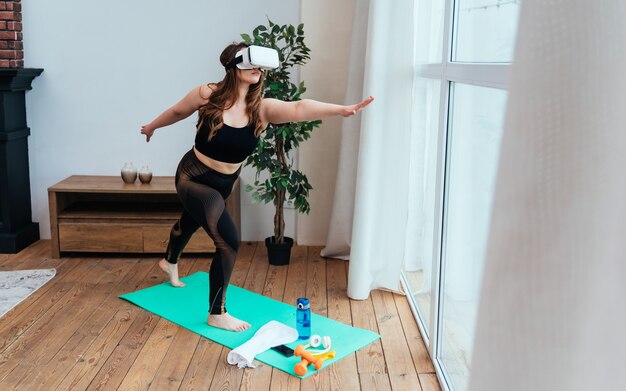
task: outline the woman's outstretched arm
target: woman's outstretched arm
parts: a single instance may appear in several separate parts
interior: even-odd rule
[[[155,130],[162,127],[170,125],[188,117],[196,111],[203,105],[206,104],[208,97],[212,91],[207,85],[201,85],[192,90],[182,99],[174,105],[166,110],[148,124],[141,127],[141,133],[146,136],[146,141],[149,142]]]
[[[262,114],[266,122],[278,124],[283,123],[316,120],[338,115],[346,117],[352,116],[372,102],[375,98],[371,96],[366,99],[356,104],[347,106],[327,103],[306,99],[294,102],[286,102],[275,99],[263,99],[261,107]]]

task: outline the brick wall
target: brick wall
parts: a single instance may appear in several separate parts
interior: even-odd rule
[[[21,0],[15,0],[11,1],[0,1],[0,68],[23,68],[24,64],[23,58],[22,27]]]

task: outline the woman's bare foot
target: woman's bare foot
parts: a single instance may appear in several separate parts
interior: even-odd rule
[[[183,287],[186,285],[179,280],[178,272],[177,268],[177,264],[172,264],[166,261],[168,260],[164,259],[159,261],[159,266],[168,276],[172,285],[175,287]]]
[[[222,314],[209,314],[207,321],[208,325],[227,330],[234,331],[238,332],[247,330],[251,325],[246,322],[233,317],[227,313]]]

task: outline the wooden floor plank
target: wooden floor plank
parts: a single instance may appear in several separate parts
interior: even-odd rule
[[[347,295],[347,278],[345,265],[346,261],[333,259],[327,259],[327,284],[328,306],[328,316],[333,319],[348,325],[352,325],[352,318],[350,310],[350,301]],[[360,381],[359,377],[354,375],[357,373],[356,353],[353,353],[332,365],[331,367],[326,369],[330,371],[330,388],[333,390],[356,390],[360,388]]]
[[[229,365],[227,362],[227,356],[230,351],[228,348],[222,347],[213,378],[209,388],[211,390],[231,390],[239,389],[242,381],[242,371],[236,366]],[[257,246],[242,246],[239,251],[233,272],[231,278],[230,284],[243,287],[249,274],[252,272],[254,262],[253,259],[258,250]],[[243,303],[228,303],[228,293],[227,291],[227,308],[231,309],[236,306],[246,305]]]
[[[244,287],[246,289],[259,294],[263,294],[265,289],[270,265],[268,261],[266,249],[258,246],[253,259]],[[271,381],[272,367],[264,363],[255,360],[253,364],[256,368],[249,368],[240,370],[242,376],[239,389],[252,391],[268,389]]]
[[[428,350],[420,333],[415,319],[409,305],[406,297],[399,295],[394,295],[395,304],[399,315],[406,340],[408,344],[415,368],[418,374],[427,373],[436,373],[430,357]]]
[[[0,253],[0,271],[2,271],[2,264],[3,266],[5,262],[11,262],[11,256],[10,254],[6,254]]]
[[[94,318],[93,316],[102,302],[110,293],[121,277],[126,274],[132,265],[131,261],[123,260],[118,264],[98,262],[84,277],[86,282],[84,291],[77,289],[72,296],[66,310],[54,312],[54,316],[43,322],[36,322],[27,333],[31,331],[42,337],[37,339],[31,337],[31,343],[27,350],[23,350],[21,354],[12,357],[12,362],[18,362],[18,356],[22,360],[3,381],[6,384],[14,384],[19,389],[29,389],[28,382],[40,376],[46,377],[47,365],[54,366],[55,358],[73,350],[85,336],[80,330],[84,328],[87,322],[87,330],[91,326],[97,329],[102,325],[90,323]],[[60,364],[67,365],[67,361],[63,359]],[[41,319],[47,319],[46,315]],[[11,346],[7,351],[11,350]]]
[[[121,389],[137,389],[146,390],[150,385],[162,358],[172,342],[172,336],[175,332],[177,326],[170,322],[161,318],[138,354],[119,387]],[[156,263],[158,259],[146,260],[152,263]],[[162,279],[167,279],[164,274],[161,274]],[[156,284],[161,283],[157,279]],[[139,309],[137,311],[144,311]]]
[[[56,275],[49,281],[30,295],[23,301],[13,308],[0,319],[0,325],[8,319],[13,320],[28,309],[32,303],[36,302],[40,297],[45,295],[46,291],[53,285],[55,281],[59,279],[59,276],[64,270],[69,269],[75,265],[67,263],[67,259],[50,259],[50,248],[46,241],[39,241],[29,248],[31,251],[24,250],[24,256],[20,252],[19,262],[11,261],[10,269],[15,271],[19,270],[40,269],[56,269]],[[9,254],[4,254],[9,261]],[[0,341],[0,350],[2,350],[2,344]],[[0,271],[4,270],[0,266]],[[0,335],[3,333],[0,330]]]
[[[95,376],[88,385],[87,390],[115,390],[123,380],[142,347],[154,329],[159,318],[151,314],[143,312],[139,312],[131,321],[131,325],[116,346]]]
[[[150,386],[162,361],[169,349],[173,341],[173,337],[176,333],[178,326],[164,318],[160,318],[155,328],[149,337],[118,388],[122,390],[147,390]]]
[[[210,386],[220,354],[221,354],[222,346],[212,341],[202,337],[194,333],[198,338],[196,346],[187,353],[191,355],[189,360],[186,364],[186,369],[178,389],[183,390],[207,390]],[[212,256],[207,257],[203,256],[197,259],[189,273],[192,274],[199,271],[208,272],[212,261]],[[164,360],[170,360],[169,353]],[[174,349],[179,349],[178,345],[173,345]],[[186,357],[182,360],[186,361]]]
[[[184,378],[201,337],[197,334],[179,326],[176,326],[175,333],[171,344],[155,374],[154,378],[148,389],[156,391],[165,390],[174,390],[179,388]],[[188,273],[192,274],[198,271],[207,271],[210,264],[210,258],[200,257],[193,261]]]
[[[369,381],[368,379],[378,378],[388,376],[381,340],[379,339],[374,342],[361,349],[356,352],[357,366],[359,374],[374,374],[383,376],[369,377],[361,377],[361,386],[364,388],[369,388],[368,385],[363,384],[363,380]],[[350,300],[351,311],[353,326],[373,331],[379,333],[378,325],[376,321],[376,317],[372,301],[372,294],[365,300]]]
[[[306,296],[310,302],[312,312],[328,317],[327,277],[326,270],[326,260],[320,256],[321,247],[317,246],[308,247],[307,258],[307,275]],[[312,332],[315,333],[315,328],[312,323]]]
[[[102,300],[93,292],[99,281],[108,277],[105,267],[100,263],[100,259],[90,260],[86,259],[82,261],[95,263],[94,267],[90,269],[82,276],[82,280],[74,285],[51,309],[38,319],[22,334],[18,340],[6,348],[0,355],[0,378],[3,382],[7,375],[22,363],[33,366],[51,359],[71,335]]]
[[[212,380],[219,360],[221,356],[222,346],[212,341],[201,337],[194,351],[186,372],[179,389],[188,391],[197,390],[205,390],[209,389]]]
[[[89,385],[87,389],[92,390],[100,390],[119,389],[119,385],[121,384],[154,330],[158,322],[161,318],[145,310],[137,311],[129,329],[122,337],[115,348],[111,353]],[[158,266],[158,258],[147,260],[153,265],[146,277],[135,290],[145,288],[159,284],[166,280],[164,273]],[[185,262],[185,258],[181,258],[181,263],[179,266],[179,271],[183,276],[191,266],[191,262]],[[124,309],[127,306],[135,307],[135,305],[127,302],[123,302]]]
[[[256,243],[245,242],[241,244],[239,249],[231,278],[230,283],[231,284],[241,287],[245,282],[247,275],[249,271],[252,259],[256,251],[257,247]]]
[[[12,270],[25,270],[42,269],[44,268],[40,265],[45,261],[51,258],[51,250],[49,246],[44,243],[40,245],[38,241],[37,244],[31,253],[27,254],[22,258],[18,264],[13,265]]]
[[[292,249],[291,259],[288,268],[287,281],[285,285],[283,297],[283,302],[287,303],[295,306],[297,298],[302,297],[306,294],[307,272],[306,262],[307,258],[307,247],[303,246],[294,246]]]
[[[283,301],[283,297],[285,290],[285,286],[287,279],[287,273],[289,269],[288,265],[269,265],[263,290],[263,295],[278,301]]]
[[[93,292],[100,292],[103,299],[102,303],[92,312],[64,344],[57,354],[48,361],[38,366],[35,372],[26,367],[19,385],[18,389],[33,390],[49,390],[54,389],[54,384],[61,381],[85,351],[103,330],[115,314],[114,303],[117,299],[118,289],[100,289],[108,286],[116,288],[123,285],[128,279],[129,273],[138,262],[138,259],[109,259],[107,265],[111,267],[110,280],[106,282],[101,281],[97,288]],[[14,375],[18,372],[14,370],[10,375]]]
[[[67,258],[58,264],[57,273],[50,281],[36,291],[28,298],[3,316],[0,320],[0,352],[2,352],[33,325],[36,321],[43,317],[50,310],[54,311],[56,303],[64,297],[75,284],[90,268],[94,267],[95,262],[80,262],[80,260]]]
[[[243,288],[253,292],[261,294],[263,291],[268,271],[269,265],[267,258],[267,254],[260,247],[254,253],[250,267],[244,283]]]
[[[0,254],[0,271],[23,270],[32,268],[32,264],[42,260],[45,256],[50,254],[49,247],[49,242],[43,241],[38,241],[23,250],[17,254]]]
[[[222,347],[213,378],[209,390],[236,390],[240,389],[243,375],[242,370],[236,366],[229,365],[227,362],[227,356],[230,351],[227,347]]]
[[[73,366],[61,381],[49,389],[68,390],[83,390],[87,388],[130,327],[134,317],[141,309],[135,306],[127,305],[120,309],[117,300],[122,300],[116,297],[106,304],[111,306],[115,312],[112,318],[104,327],[97,337],[75,361]],[[146,278],[155,263],[142,260],[134,265],[133,269],[129,272],[128,277],[120,286],[119,293],[134,291]]]
[[[304,297],[306,293],[307,269],[306,264],[308,251],[307,247],[295,245],[292,249],[290,262],[288,266],[287,279],[284,290],[283,298],[283,302],[287,303],[294,306],[298,297]],[[300,390],[300,380],[297,378],[277,369],[272,369],[272,377],[270,385],[270,390]]]
[[[263,295],[278,301],[284,301],[285,287],[287,280],[287,274],[289,271],[289,265],[269,265],[267,272],[267,276],[265,279],[265,285],[263,289]],[[261,390],[274,390],[273,385],[279,389],[300,389],[300,381],[282,371],[270,367],[266,367],[269,372],[269,383],[267,387],[257,388]],[[262,252],[267,260],[267,253],[264,248]],[[299,248],[298,251],[294,251],[294,255],[303,252]],[[295,328],[295,324],[290,326]],[[292,379],[288,381],[287,377]]]
[[[326,264],[326,260],[320,256],[321,247],[314,247],[312,246],[308,248],[307,257],[307,282],[305,295],[309,300],[312,312],[328,317],[327,287]],[[330,390],[330,372],[327,368],[318,372],[311,364],[307,370],[316,372],[311,376],[301,381],[301,391],[320,390]],[[311,321],[311,334],[318,334],[315,323]]]
[[[420,384],[402,328],[393,296],[395,294],[385,291],[375,290],[371,292],[372,300],[381,337],[385,361],[387,366],[389,377],[393,390],[421,390]]]
[[[359,375],[361,387],[361,390],[374,391],[381,391],[392,390],[392,389],[389,377],[386,373],[376,373],[371,372],[367,373],[363,373]]]
[[[39,268],[56,268],[56,276],[0,320],[0,388],[26,390],[135,390],[311,390],[405,390],[442,391],[405,297],[375,290],[367,300],[358,301],[347,298],[348,261],[319,258],[320,247],[294,246],[289,266],[269,266],[263,242],[242,242],[231,278],[232,284],[293,305],[298,297],[309,297],[313,311],[344,323],[379,332],[383,338],[306,379],[302,380],[258,362],[258,368],[243,370],[226,364],[226,356],[230,350],[121,299],[117,295],[161,283],[168,279],[157,265],[158,257],[131,257],[120,255],[76,254],[57,259],[50,258],[50,241],[39,241],[17,254],[0,254],[0,271]],[[213,257],[205,255],[182,256],[179,266],[181,276],[209,269]]]
[[[419,378],[423,391],[441,391],[441,390],[436,374],[432,373],[420,373]]]
[[[196,347],[180,386],[179,390],[208,390],[215,379],[216,384],[220,382],[219,375],[215,378],[218,371],[218,367],[224,371],[228,365],[223,354],[223,350],[226,350],[223,346],[205,338],[200,338],[199,342]],[[242,242],[238,253],[230,283],[239,286],[243,285],[247,276],[256,248],[256,242]],[[212,261],[201,258],[196,263],[197,266],[203,265],[197,269],[208,271]],[[228,305],[228,293],[227,295],[227,307]],[[222,380],[228,383],[228,380]],[[225,375],[227,379],[229,375]]]

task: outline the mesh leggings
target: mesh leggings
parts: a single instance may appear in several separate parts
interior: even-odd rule
[[[209,314],[222,314],[226,312],[225,301],[226,291],[233,269],[240,241],[236,227],[225,208],[225,200],[230,193],[233,185],[239,174],[239,170],[232,174],[224,174],[213,170],[200,162],[191,149],[182,159],[178,167],[175,180],[177,192],[184,207],[182,215],[172,228],[165,258],[169,263],[176,264],[185,246],[193,234],[199,227],[203,228],[214,241],[216,250],[210,269],[209,286]]]

